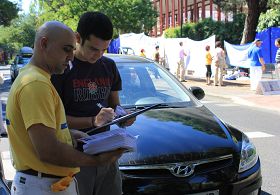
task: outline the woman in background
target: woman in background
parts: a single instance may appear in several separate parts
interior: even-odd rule
[[[145,50],[143,49],[141,49],[140,54],[141,57],[146,57],[145,52]]]
[[[206,49],[206,56],[205,54],[206,60],[206,70],[207,68],[206,75],[206,84],[209,85],[211,84],[211,80],[212,72],[211,70],[212,58],[210,51],[210,47],[208,44],[205,49]]]

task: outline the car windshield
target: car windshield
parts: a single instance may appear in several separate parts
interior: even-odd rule
[[[15,64],[20,65],[24,65],[28,63],[30,61],[31,57],[25,57],[17,56],[14,61]]]
[[[27,64],[30,60],[32,58],[19,58],[19,62],[17,63],[22,64]]]
[[[127,107],[151,105],[152,104],[159,104],[167,106],[176,106],[183,107],[193,105],[195,104],[189,95],[189,93],[175,78],[164,69],[153,63],[130,63],[117,63],[118,69],[120,73],[122,80],[122,91],[120,91],[120,97],[121,105]]]

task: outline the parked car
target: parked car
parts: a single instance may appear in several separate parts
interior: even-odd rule
[[[134,124],[125,129],[137,137],[137,152],[125,153],[119,161],[119,166],[122,173],[124,195],[145,194],[157,195],[184,194],[214,195],[245,194],[260,194],[262,181],[260,161],[254,145],[243,132],[223,122],[203,105],[198,100],[204,97],[203,89],[194,86],[188,89],[164,68],[150,60],[135,56],[107,55],[115,60],[123,81],[123,90],[119,93],[121,105],[127,109],[135,110],[156,104],[161,105],[138,116]]]
[[[16,56],[13,62],[10,67],[10,71],[11,79],[12,83],[15,80],[19,73],[19,70],[27,64],[30,60],[33,54],[33,49],[29,47],[22,47],[19,52]]]
[[[204,97],[204,91],[198,87],[187,88],[163,67],[151,60],[135,56],[106,54],[110,58],[114,59],[121,75],[123,86],[120,96],[121,105],[128,110],[134,111],[157,104],[154,108],[137,116],[134,124],[125,129],[137,138],[137,151],[125,153],[120,159],[119,163],[123,184],[123,195],[181,195],[185,194],[200,195],[255,195],[260,194],[262,182],[260,159],[253,144],[243,132],[229,125],[222,121],[202,104],[199,100]],[[118,128],[115,124],[110,129]]]
[[[130,47],[119,47],[118,52],[118,54],[131,55],[135,55],[135,54],[134,50]]]

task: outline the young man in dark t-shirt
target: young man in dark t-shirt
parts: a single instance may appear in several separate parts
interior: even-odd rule
[[[86,130],[95,126],[102,125],[99,123],[105,119],[97,120],[101,117],[108,117],[108,121],[112,119],[113,115],[108,114],[109,110],[105,109],[114,108],[120,104],[118,92],[121,88],[121,79],[118,70],[114,61],[102,55],[108,47],[113,35],[113,27],[109,18],[105,15],[99,12],[86,12],[80,18],[77,29],[77,47],[74,60],[70,63],[63,75],[57,75],[52,77],[52,82],[60,95],[64,105],[68,124],[70,128],[82,130]],[[76,176],[78,183],[80,195],[119,195],[122,193],[121,186],[121,179],[119,170],[117,164],[110,164],[109,166],[91,167],[81,167],[81,172]]]

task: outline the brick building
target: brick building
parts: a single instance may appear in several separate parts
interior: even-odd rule
[[[218,6],[213,3],[213,0],[153,0],[153,4],[158,12],[157,24],[151,32],[151,36],[158,37],[156,36],[161,36],[164,30],[171,27],[181,26],[183,23],[190,22],[196,22],[202,19],[210,17],[214,20],[220,21],[223,20],[227,20],[231,17],[223,14]]]

